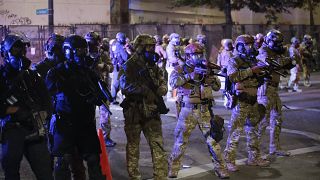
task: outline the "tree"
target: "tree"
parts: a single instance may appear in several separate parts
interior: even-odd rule
[[[191,6],[195,7],[200,6],[208,6],[212,8],[217,8],[222,11],[223,11],[225,15],[227,28],[226,29],[226,37],[231,38],[233,21],[232,19],[231,12],[233,10],[239,10],[246,7],[255,12],[266,13],[266,17],[269,23],[273,22],[277,20],[276,13],[290,13],[288,9],[301,6],[301,1],[297,0],[260,0],[256,1],[252,0],[171,0],[174,6],[178,7],[181,6]]]
[[[311,29],[311,33],[314,37],[315,35],[315,30],[314,17],[314,13],[316,13],[315,10],[320,4],[320,0],[303,0],[302,2],[301,0],[301,5],[303,8],[304,9],[309,11],[310,24],[311,28],[310,31]]]

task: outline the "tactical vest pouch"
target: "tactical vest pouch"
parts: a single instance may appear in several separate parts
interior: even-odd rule
[[[200,89],[201,97],[200,95],[201,99],[213,99],[213,97],[212,90],[210,86],[201,85]]]
[[[248,104],[253,105],[257,102],[257,96],[252,96],[244,92],[242,94],[241,92],[238,96],[239,101],[244,102]]]

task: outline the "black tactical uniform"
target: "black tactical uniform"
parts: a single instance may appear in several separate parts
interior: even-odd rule
[[[46,180],[53,179],[50,161],[50,155],[47,148],[45,138],[45,128],[44,130],[45,119],[52,106],[50,97],[44,82],[37,73],[27,68],[31,61],[25,57],[27,41],[19,34],[12,33],[7,35],[1,46],[1,53],[6,63],[0,69],[0,116],[2,135],[2,166],[5,175],[5,179],[12,180],[20,180],[19,168],[24,154],[28,161],[37,179]]]
[[[54,170],[60,172],[55,174],[57,179],[63,179],[68,177],[68,172],[63,172],[65,169],[64,165],[69,164],[75,151],[78,151],[82,157],[87,162],[89,177],[91,179],[103,179],[99,162],[100,146],[96,130],[95,119],[95,106],[100,104],[96,103],[95,98],[92,98],[92,94],[97,87],[96,82],[99,80],[95,73],[87,67],[85,62],[86,50],[86,43],[85,39],[77,35],[70,35],[65,41],[63,46],[67,60],[67,63],[62,63],[51,69],[48,73],[46,81],[49,90],[55,100],[55,114],[54,114],[50,124],[50,134],[52,134],[54,138],[51,149],[53,156],[63,157],[64,162],[57,164]]]

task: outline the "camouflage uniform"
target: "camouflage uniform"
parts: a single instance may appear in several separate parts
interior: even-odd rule
[[[291,41],[292,41],[292,44],[289,49],[289,53],[290,57],[296,61],[296,66],[291,69],[290,72],[290,78],[288,83],[288,87],[290,88],[294,88],[292,90],[297,92],[301,92],[301,88],[300,90],[299,87],[298,83],[300,79],[300,72],[299,72],[301,65],[301,61],[300,63],[301,57],[297,45],[294,43],[299,43],[299,41],[298,39],[294,37]],[[289,90],[290,92],[290,89]]]
[[[158,86],[157,91],[157,96],[164,96],[167,92],[167,83],[164,78],[162,70],[154,63],[149,63],[148,59],[145,58],[144,53],[140,51],[138,46],[142,46],[153,43],[152,37],[148,35],[138,35],[134,44],[136,51],[130,59],[123,65],[119,75],[120,86],[121,90],[125,96],[125,98],[121,104],[125,120],[125,125],[124,129],[127,137],[126,153],[127,161],[127,168],[130,179],[141,179],[141,175],[139,169],[139,148],[141,131],[145,136],[146,138],[151,150],[154,173],[154,180],[161,180],[166,179],[168,170],[167,165],[167,159],[165,150],[164,150],[160,115],[156,104],[154,100],[155,94],[150,88],[149,83],[150,79],[145,78],[144,72],[149,73],[152,80],[155,85]],[[146,41],[140,44],[140,42]]]
[[[178,91],[181,91],[181,110],[175,130],[175,141],[169,160],[169,177],[176,177],[180,168],[182,155],[183,156],[189,141],[189,137],[197,124],[205,139],[211,156],[215,166],[215,170],[218,176],[228,177],[229,176],[226,171],[224,160],[221,153],[221,147],[215,139],[215,137],[209,135],[212,127],[210,123],[213,118],[217,118],[217,116],[213,116],[212,110],[213,100],[212,90],[216,91],[220,89],[220,81],[216,76],[210,75],[199,75],[192,79],[191,75],[194,71],[194,67],[185,65],[180,65],[176,67],[170,76],[170,85],[174,88],[178,88]],[[190,44],[186,48],[190,47],[194,44]]]
[[[169,36],[170,35],[167,34],[163,35],[162,40],[162,46],[165,51],[169,43]]]
[[[254,53],[250,54],[254,50],[253,46],[254,40],[252,36],[248,35],[240,35],[235,41],[237,53],[234,57],[229,60],[227,68],[227,74],[231,82],[235,84],[235,94],[237,101],[235,105],[232,109],[232,113],[231,118],[229,125],[229,134],[225,150],[224,151],[225,160],[229,171],[239,171],[235,163],[236,155],[236,151],[241,133],[244,129],[246,133],[247,141],[248,161],[248,165],[268,166],[269,162],[261,159],[259,151],[259,146],[257,137],[256,132],[256,126],[258,123],[260,118],[259,115],[257,99],[258,79],[253,70],[252,69],[256,62],[255,62],[247,57],[254,55]],[[242,49],[238,47],[243,46]]]
[[[104,42],[104,46],[100,46],[100,42],[101,40],[100,36],[97,32],[91,31],[84,36],[86,40],[88,45],[89,53],[90,58],[88,62],[88,66],[99,76],[99,78],[105,82],[110,86],[109,81],[109,73],[113,71],[113,66],[111,61],[108,55],[108,51],[104,50],[106,45],[106,42]],[[100,125],[103,131],[105,141],[107,146],[115,146],[113,145],[117,144],[110,139],[111,126],[110,115],[109,113],[104,106],[100,106],[99,108],[100,112]],[[109,106],[109,101],[108,104]]]
[[[107,88],[110,88],[109,79],[109,72],[112,72],[113,70],[113,66],[107,52],[100,50],[99,54],[100,54],[95,61],[95,67],[93,67],[93,68],[103,81],[107,83],[109,87]],[[108,143],[108,140],[111,140],[110,136],[111,130],[111,120],[110,116],[111,116],[104,106],[100,106],[99,108],[100,118],[100,125],[103,131],[104,138]],[[108,101],[108,105],[110,104]]]
[[[206,48],[207,40],[206,36],[202,34],[198,34],[196,37],[196,42],[198,43],[203,47],[204,51],[203,54],[204,52],[204,58],[207,59],[207,53]]]
[[[302,67],[303,71],[304,85],[308,87],[311,86],[310,79],[310,75],[312,68],[313,54],[312,56],[313,49],[312,42],[310,35],[310,40],[304,37],[304,41],[301,44],[300,52],[301,58]],[[305,35],[305,37],[308,36],[308,35]]]
[[[236,87],[237,86],[241,87],[242,92],[238,94],[238,101],[236,105],[232,110],[232,114],[231,119],[229,125],[229,134],[226,147],[224,151],[224,154],[226,162],[231,165],[235,165],[236,153],[236,148],[237,148],[241,132],[245,130],[247,138],[247,144],[248,158],[251,162],[259,158],[259,146],[255,132],[256,132],[256,126],[259,120],[259,116],[257,99],[256,94],[258,87],[258,82],[256,77],[254,77],[252,72],[250,68],[251,64],[242,59],[238,55],[229,60],[229,62],[227,70],[227,74],[232,82],[236,83]],[[245,129],[243,127],[246,125]]]
[[[263,104],[265,106],[266,110],[265,116],[259,124],[258,127],[258,135],[259,141],[261,144],[261,139],[265,131],[267,126],[270,125],[270,138],[269,153],[272,154],[285,155],[289,155],[287,152],[281,151],[279,139],[281,130],[282,120],[283,122],[282,115],[282,104],[279,95],[278,90],[280,79],[280,75],[272,71],[271,78],[265,81],[263,85],[259,87],[257,95],[258,95],[258,100],[259,104]],[[281,66],[291,63],[290,59],[284,56],[285,52],[277,52],[272,50],[268,45],[266,41],[259,50],[259,54],[256,58],[266,63],[267,58],[274,58]]]

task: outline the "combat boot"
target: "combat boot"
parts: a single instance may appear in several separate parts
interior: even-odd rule
[[[215,168],[214,167],[215,175],[221,179],[228,179],[229,178],[229,174],[227,170],[224,168]]]
[[[265,167],[270,165],[270,161],[262,159],[263,158],[259,158],[255,159],[252,159],[254,160],[248,159],[247,164],[247,165],[252,166],[258,166]]]
[[[239,171],[239,169],[237,165],[234,163],[228,162],[227,161],[226,166],[228,170],[229,171],[234,172]]]
[[[172,161],[169,160],[168,167],[168,177],[171,178],[177,178],[178,174],[178,171],[172,170],[172,166],[171,168],[172,164],[171,165]]]
[[[168,175],[169,178],[177,178],[178,174],[178,172],[173,171],[169,170]]]

